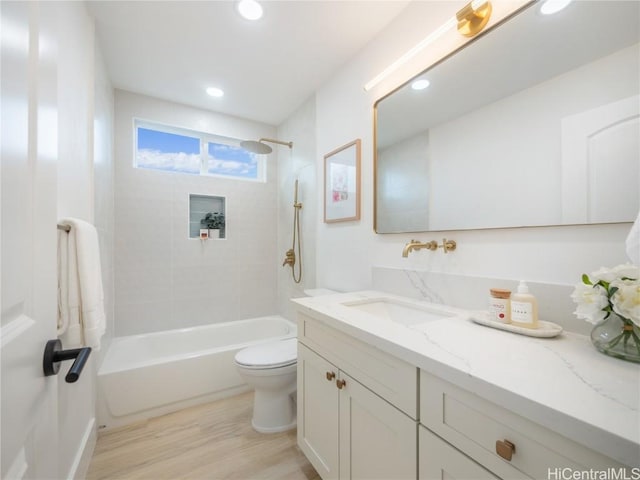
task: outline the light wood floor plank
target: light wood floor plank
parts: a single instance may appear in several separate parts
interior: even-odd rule
[[[87,480],[172,480],[176,479],[209,480],[320,480],[319,476],[296,446],[296,430],[275,434],[260,434],[254,431],[250,425],[253,397],[253,391],[238,396],[194,407],[124,427],[100,433],[87,476]]]

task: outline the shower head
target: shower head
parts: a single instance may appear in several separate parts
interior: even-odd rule
[[[261,154],[268,154],[272,152],[272,148],[261,141],[246,140],[241,142],[240,141],[240,145],[243,149],[248,151],[252,153]]]
[[[274,143],[289,146],[287,147],[292,148],[294,142],[284,142],[279,140],[264,138],[262,138],[258,141],[248,140],[240,142],[240,146],[244,149],[252,153],[261,154],[268,154],[272,152],[272,148],[264,143],[265,142]]]

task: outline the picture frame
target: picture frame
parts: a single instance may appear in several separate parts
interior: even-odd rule
[[[332,151],[324,156],[324,223],[330,223],[360,220],[360,176],[361,140],[357,139]]]

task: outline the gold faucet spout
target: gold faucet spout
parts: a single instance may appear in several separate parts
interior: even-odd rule
[[[406,244],[403,249],[402,253],[402,257],[408,257],[408,255],[419,243],[414,240],[412,240]]]
[[[410,252],[424,248],[432,251],[437,249],[437,242],[432,241],[425,243],[420,242],[416,240],[412,240],[406,244],[403,249],[402,256],[406,258]]]

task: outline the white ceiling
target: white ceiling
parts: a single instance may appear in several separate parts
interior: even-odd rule
[[[408,4],[410,0],[294,0],[288,1],[266,0],[262,2],[265,12],[263,18],[253,23],[238,16],[233,0],[212,1],[89,1],[87,5],[95,20],[97,34],[113,87],[275,125],[280,124],[318,89],[326,80],[370,41]],[[214,98],[207,95],[204,88],[215,85],[226,91],[223,98]]]

